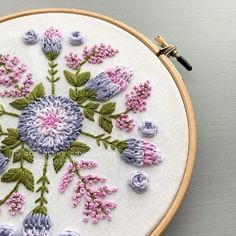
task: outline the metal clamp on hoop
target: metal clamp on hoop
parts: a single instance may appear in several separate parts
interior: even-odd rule
[[[169,57],[171,56],[176,58],[178,62],[182,65],[189,71],[193,70],[191,65],[183,56],[179,55],[178,50],[177,52],[177,47],[173,45],[169,45],[159,34],[155,39],[155,40],[157,43],[161,48],[160,51],[155,55],[159,56],[163,54]]]

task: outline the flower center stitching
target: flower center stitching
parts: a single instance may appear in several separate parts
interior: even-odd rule
[[[80,131],[82,126],[83,116],[78,106],[74,102],[67,98],[59,96],[45,96],[29,104],[21,114],[18,127],[21,138],[25,143],[31,147],[33,151],[36,151],[42,154],[53,154],[58,152],[62,150],[68,149],[73,141],[75,141],[80,134]]]

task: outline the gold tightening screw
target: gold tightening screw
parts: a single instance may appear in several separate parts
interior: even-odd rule
[[[156,36],[154,40],[158,45],[161,48],[157,56],[159,56],[163,54],[169,57],[171,56],[176,58],[179,63],[183,65],[186,69],[190,71],[192,70],[192,66],[190,64],[185,58],[178,54],[177,47],[173,45],[169,45],[164,38],[159,35],[157,36]]]

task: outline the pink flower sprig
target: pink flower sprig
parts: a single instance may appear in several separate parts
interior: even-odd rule
[[[75,208],[81,201],[82,197],[86,198],[85,199],[85,203],[83,213],[84,217],[83,221],[86,223],[89,222],[89,217],[91,218],[93,223],[96,224],[101,220],[105,220],[105,219],[110,221],[112,217],[111,212],[117,205],[110,201],[105,200],[105,197],[117,191],[117,188],[107,186],[107,185],[100,186],[96,189],[92,188],[93,185],[98,184],[103,184],[107,181],[105,178],[95,175],[87,175],[81,176],[79,172],[82,169],[90,169],[96,167],[96,162],[82,160],[77,163],[73,162],[69,165],[66,174],[62,178],[60,182],[59,189],[61,193],[63,193],[76,174],[80,178],[74,188],[74,192],[72,196],[72,203]]]
[[[43,38],[52,39],[56,37],[60,39],[62,42],[63,38],[61,32],[56,28],[52,26],[48,28],[45,32],[43,36],[45,37]]]
[[[120,129],[120,130],[124,130],[124,131],[128,132],[132,131],[135,126],[134,120],[129,118],[128,114],[121,114],[116,120],[116,127]]]
[[[106,46],[106,45],[102,43],[99,45],[94,45],[90,48],[89,49],[86,45],[83,50],[83,54],[82,54],[84,59],[87,59],[89,63],[94,64],[99,64],[103,63],[104,59],[108,57],[114,57],[118,52],[118,50],[111,47],[111,45]]]
[[[18,97],[23,96],[29,93],[30,92],[29,88],[33,83],[32,79],[32,75],[31,73],[27,73],[25,78],[21,85],[19,84],[23,79],[27,69],[25,64],[20,62],[19,58],[15,56],[11,56],[8,54],[0,54],[0,86],[2,86],[6,88],[4,91],[0,91],[0,96],[3,97]]]
[[[77,68],[81,65],[82,61],[84,60],[77,55],[79,54],[73,53],[72,52],[70,53],[64,57],[66,62],[66,64],[69,68],[73,70],[77,70]]]
[[[25,199],[22,193],[16,192],[14,192],[9,198],[6,202],[6,204],[10,206],[9,211],[9,213],[13,216],[17,215],[18,214],[22,214],[23,212],[23,206],[25,203]]]
[[[150,81],[146,81],[145,83],[142,83],[137,86],[134,86],[132,91],[131,92],[131,93],[126,95],[126,103],[125,101],[126,108],[127,110],[132,111],[135,113],[137,112],[141,112],[146,111],[147,107],[146,109],[147,104],[146,101],[151,95],[151,92],[152,88],[150,84]]]
[[[76,70],[81,66],[87,62],[93,64],[99,64],[103,63],[106,58],[110,57],[110,58],[115,56],[118,52],[118,50],[111,47],[111,45],[106,46],[106,45],[102,43],[99,45],[94,45],[90,48],[87,47],[89,46],[85,46],[83,49],[82,56],[80,56],[76,53],[72,53],[72,52],[65,56],[66,65],[71,69],[74,70]]]

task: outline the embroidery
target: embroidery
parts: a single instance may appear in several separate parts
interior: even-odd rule
[[[155,165],[159,164],[162,160],[162,154],[161,152],[155,145],[148,142],[132,138],[125,141],[127,146],[121,154],[121,159],[122,159],[126,162],[135,166],[146,166]]]
[[[78,232],[69,230],[66,230],[64,231],[57,236],[80,236],[80,234]]]
[[[23,213],[22,209],[25,202],[25,199],[22,193],[16,192],[14,192],[6,202],[7,205],[10,205],[9,213],[13,216],[18,215],[16,214],[21,214]]]
[[[23,40],[25,44],[32,45],[37,43],[38,42],[40,37],[39,38],[39,34],[32,29],[30,29],[26,31],[23,35]]]
[[[58,96],[44,96],[35,101],[31,102],[23,111],[20,116],[19,121],[18,128],[21,138],[33,151],[38,152],[42,154],[54,154],[62,150],[70,148],[70,144],[78,138],[82,125],[83,117],[81,112],[78,106],[72,101],[64,97]]]
[[[132,172],[129,178],[128,184],[135,192],[139,194],[144,193],[147,189],[149,185],[149,180],[148,176],[145,172],[141,171],[135,171],[133,172]]]
[[[60,55],[62,48],[62,41],[63,39],[61,34],[58,29],[54,28],[55,27],[50,27],[44,34],[41,44],[42,44],[42,50],[48,60],[49,70],[48,69],[49,76],[46,77],[51,84],[51,94],[54,95],[55,95],[55,83],[60,80],[60,77],[55,77],[58,71],[56,70],[57,64],[56,62],[55,64],[55,59]]]
[[[149,96],[150,98],[151,92],[151,90],[150,81],[146,81],[146,82],[142,84],[142,83],[137,86],[135,86],[133,87],[133,91],[129,94],[126,95],[126,103],[125,103],[127,110],[129,110],[135,112],[133,113],[146,111],[146,105],[147,105],[146,101]]]
[[[128,114],[121,114],[116,120],[116,125],[119,129],[124,130],[128,132],[132,131],[135,126],[134,121],[134,120],[129,118]]]
[[[9,225],[0,225],[0,235],[3,236],[20,236],[20,235],[15,226]]]
[[[110,100],[116,95],[121,94],[128,86],[133,77],[133,72],[126,67],[118,66],[106,70],[94,76],[88,71],[83,71],[83,67],[86,63],[95,64],[101,64],[107,59],[115,56],[119,50],[103,44],[90,46],[85,46],[81,56],[75,53],[70,53],[65,56],[66,64],[72,71],[64,70],[63,74],[70,87],[68,93],[69,98],[56,95],[56,83],[59,79],[56,60],[62,51],[63,38],[58,29],[51,27],[44,34],[41,41],[42,51],[48,61],[49,70],[46,78],[50,83],[51,95],[46,95],[43,83],[38,84],[29,92],[29,87],[32,83],[32,75],[27,82],[27,90],[22,92],[19,98],[11,102],[10,106],[18,110],[19,114],[6,109],[0,103],[0,116],[9,116],[18,119],[17,129],[11,127],[5,131],[0,127],[1,148],[0,153],[0,165],[1,183],[14,183],[13,188],[0,201],[0,206],[7,203],[11,215],[22,214],[25,199],[23,193],[19,192],[21,186],[32,192],[36,191],[37,195],[34,207],[26,217],[23,223],[23,235],[46,236],[50,234],[51,222],[49,216],[47,195],[50,190],[50,183],[48,171],[49,165],[53,165],[55,172],[59,173],[65,164],[69,164],[68,170],[63,176],[59,185],[59,191],[63,194],[73,179],[78,178],[72,194],[72,206],[76,207],[84,197],[85,201],[83,215],[85,224],[90,220],[95,224],[102,220],[112,220],[111,211],[117,207],[116,203],[106,199],[108,195],[116,192],[118,188],[106,186],[106,178],[95,175],[80,173],[96,167],[96,162],[85,160],[78,161],[77,158],[91,149],[88,145],[79,141],[81,135],[92,138],[96,141],[97,145],[116,150],[120,153],[120,158],[129,164],[136,166],[152,166],[160,163],[162,159],[162,153],[155,145],[148,142],[131,138],[123,140],[116,139],[106,133],[111,134],[113,129],[113,120],[119,129],[130,132],[134,126],[134,120],[129,117],[128,112],[141,112],[146,110],[147,100],[151,93],[151,86],[149,81],[135,86],[131,92],[126,95],[125,112],[116,112],[117,104]],[[41,154],[44,159],[41,176],[36,182],[33,174],[30,170],[30,166],[34,161],[33,151]],[[97,135],[86,132],[83,128],[84,118],[98,123],[105,132]],[[8,55],[0,55],[0,78],[6,66],[10,63],[19,67],[21,64],[17,58],[13,58]],[[145,191],[137,190],[137,186],[142,186],[144,179],[134,176],[132,184],[136,186],[136,191]],[[29,41],[38,36],[35,32],[27,33]],[[20,78],[26,71],[26,66],[21,66],[25,69],[20,70]],[[61,234],[67,234],[79,235],[75,232],[66,231]],[[16,82],[9,82],[15,89],[20,79]],[[9,163],[13,163],[16,167],[8,169]],[[79,40],[79,31],[74,40]],[[10,81],[10,73],[6,77]]]
[[[5,90],[1,91],[0,92],[0,97],[18,97],[23,96],[29,93],[29,89],[32,84],[33,84],[32,78],[32,74],[31,73],[27,73],[27,69],[25,64],[20,61],[18,57],[14,56],[10,56],[9,54],[0,54],[0,86],[2,86],[6,88]],[[21,81],[22,85],[20,83]]]
[[[83,44],[84,44],[85,40],[84,36],[81,32],[77,30],[78,31],[74,31],[70,34],[69,39],[70,44],[75,46],[79,46]]]
[[[138,129],[141,135],[141,136],[149,138],[153,137],[157,134],[158,128],[156,124],[152,121],[144,121],[139,127]]]
[[[50,234],[51,225],[51,221],[48,215],[39,214],[31,213],[25,217],[23,224],[23,236],[28,236],[32,235],[37,236],[49,236]]]
[[[91,217],[94,224],[96,224],[101,220],[111,220],[111,216],[110,211],[115,208],[116,208],[116,204],[110,201],[105,200],[105,197],[117,191],[117,188],[111,187],[105,185],[101,186],[96,190],[92,188],[91,189],[92,185],[101,183],[102,184],[106,182],[106,179],[96,175],[81,175],[80,172],[81,169],[90,169],[96,167],[96,163],[92,161],[88,161],[82,160],[78,162],[74,162],[71,158],[71,164],[70,164],[66,173],[61,179],[59,189],[62,194],[64,192],[75,175],[77,176],[79,180],[74,188],[74,192],[72,198],[72,203],[75,208],[80,202],[82,197],[86,197],[85,198],[84,212],[83,210],[84,218],[83,220],[86,224],[89,220],[89,217]]]
[[[0,174],[4,173],[7,167],[9,162],[9,158],[5,157],[0,151]]]

